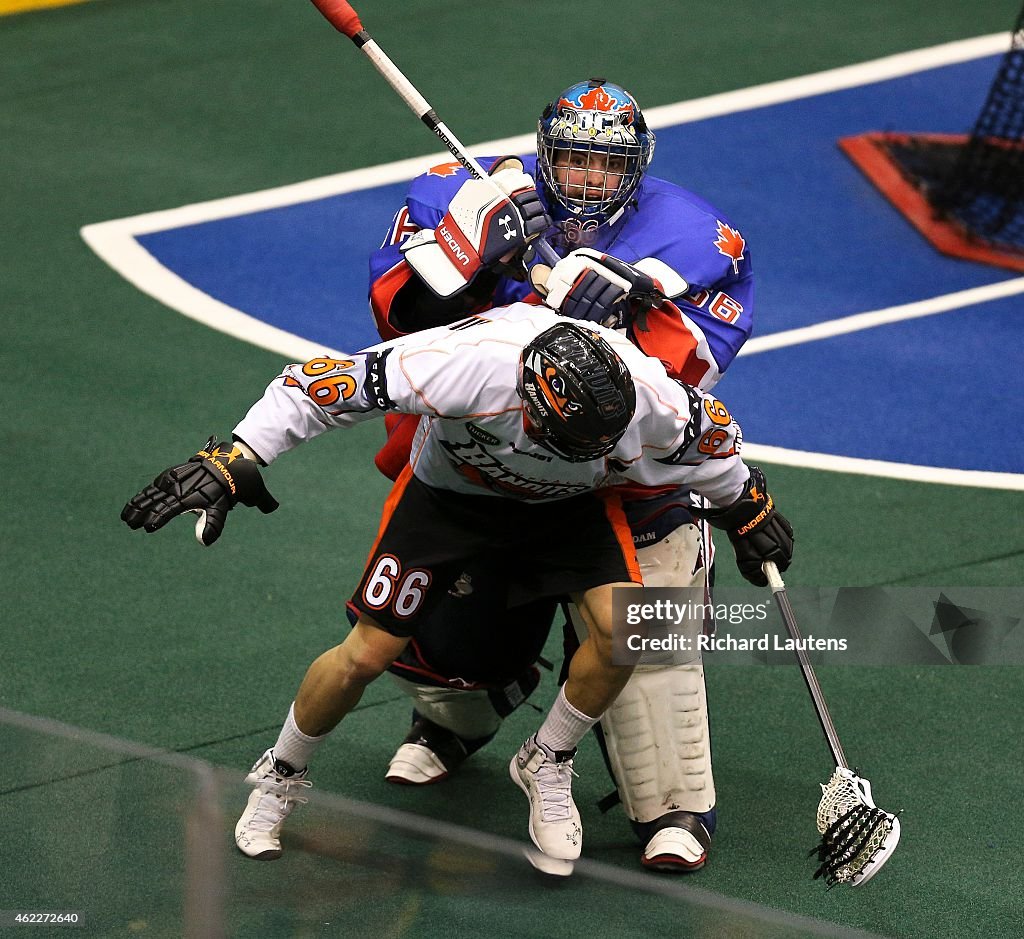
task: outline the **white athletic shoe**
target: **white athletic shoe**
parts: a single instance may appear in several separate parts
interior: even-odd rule
[[[467,747],[455,733],[419,715],[409,733],[390,761],[385,777],[388,782],[406,785],[426,785],[443,781],[463,763],[468,755]]]
[[[297,790],[311,787],[312,783],[305,779],[307,769],[295,774],[288,766],[275,760],[272,750],[267,750],[252,768],[245,781],[255,787],[249,797],[246,808],[237,822],[235,830],[235,842],[240,851],[250,857],[258,859],[277,859],[282,853],[279,835],[284,819],[289,815],[295,804],[304,803],[308,800],[297,794]]]
[[[572,797],[571,782],[574,775],[572,759],[576,751],[553,752],[539,744],[535,735],[529,738],[512,759],[509,766],[511,778],[528,797],[530,802],[529,834],[532,840],[544,857],[539,859],[531,852],[526,852],[533,865],[546,872],[564,876],[572,872],[572,863],[581,855],[582,831],[580,816]]]
[[[388,782],[405,785],[426,785],[440,782],[448,777],[448,770],[434,752],[427,747],[420,744],[404,743],[398,749],[390,761],[385,777]]]
[[[698,870],[705,865],[707,858],[707,851],[694,834],[683,828],[667,827],[658,831],[645,846],[641,859],[642,865],[647,868],[672,873],[680,873]]]

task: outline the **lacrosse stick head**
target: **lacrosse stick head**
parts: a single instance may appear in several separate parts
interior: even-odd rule
[[[828,783],[822,785],[822,796],[817,813],[817,827],[823,838],[816,850],[820,864],[814,878],[823,877],[830,887],[840,883],[858,887],[870,880],[892,855],[900,839],[900,823],[897,816],[876,807],[872,798],[870,782],[844,767],[837,767]]]

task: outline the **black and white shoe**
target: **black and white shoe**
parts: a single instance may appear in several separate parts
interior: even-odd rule
[[[711,836],[698,814],[678,811],[667,814],[645,826],[646,843],[640,860],[645,868],[667,873],[686,873],[698,870],[705,866],[711,845]]]
[[[461,765],[472,751],[462,739],[453,732],[436,724],[424,717],[415,714],[415,720],[409,733],[390,761],[385,777],[388,782],[405,785],[427,785],[443,781]]]

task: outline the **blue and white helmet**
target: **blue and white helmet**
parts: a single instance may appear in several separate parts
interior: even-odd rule
[[[556,220],[574,219],[599,225],[613,221],[634,195],[642,180],[654,151],[655,135],[649,128],[634,98],[620,86],[597,78],[572,85],[545,108],[538,125],[538,164],[549,205]],[[570,185],[569,169],[586,172],[587,185]]]

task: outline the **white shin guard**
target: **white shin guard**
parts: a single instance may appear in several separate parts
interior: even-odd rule
[[[620,798],[628,817],[635,822],[651,822],[674,810],[702,814],[715,806],[715,798],[704,673],[698,652],[686,664],[648,664],[638,666],[620,695],[600,720],[610,761]],[[695,525],[683,525],[655,544],[636,550],[646,587],[689,588],[703,592],[706,580],[701,531]],[[586,627],[573,609],[574,626],[581,641],[586,637]],[[695,638],[704,623],[690,622],[687,632]]]
[[[672,811],[707,812],[716,804],[711,763],[707,708],[702,664],[698,661],[684,665],[661,667],[640,666],[601,721],[611,765],[625,811],[630,819],[640,822],[652,821]]]
[[[415,709],[425,718],[467,740],[476,740],[493,735],[499,729],[502,719],[494,707],[486,690],[466,690],[417,684],[389,672],[390,679],[407,695],[412,699]]]

